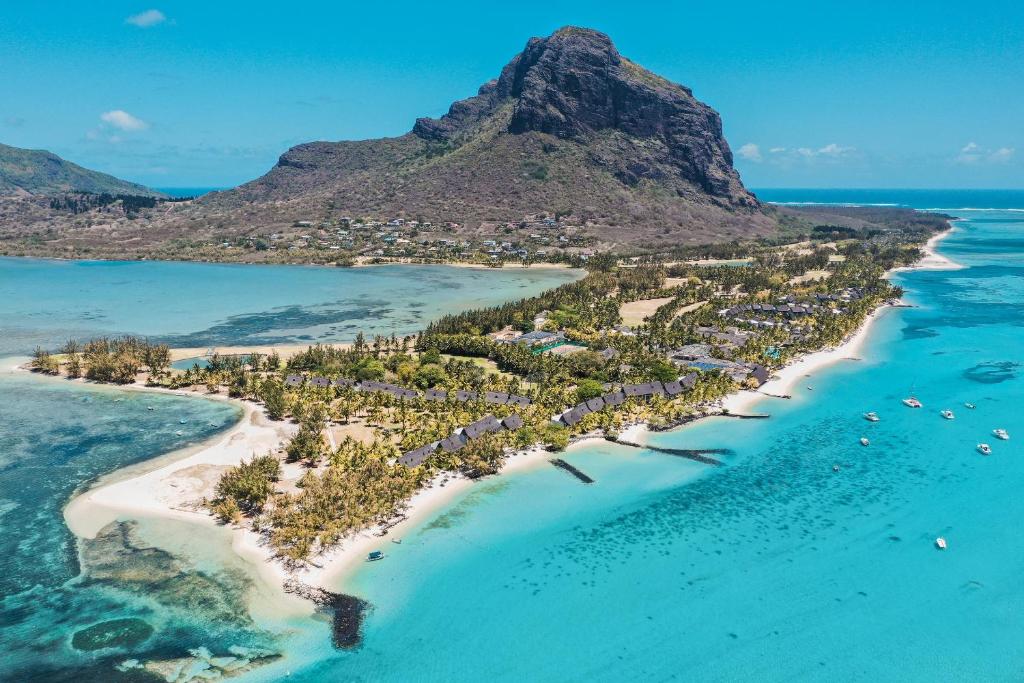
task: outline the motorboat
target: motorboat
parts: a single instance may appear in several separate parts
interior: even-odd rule
[[[870,444],[869,440],[864,437],[860,437],[860,442],[862,446],[869,446]]]
[[[941,411],[941,415],[944,419],[951,420],[955,419],[955,414],[950,410],[946,409]]]
[[[384,558],[384,552],[377,550],[376,551],[372,551],[368,554],[367,559],[369,561],[376,561],[380,560]]]
[[[863,415],[865,419],[871,422],[878,422],[880,419],[876,413],[872,411],[873,412],[868,412]]]
[[[912,396],[905,399],[903,399],[902,403],[907,406],[913,408],[921,408],[923,404],[915,397]]]
[[[975,404],[968,402],[964,402],[964,406],[969,409],[974,409],[976,408]]]
[[[990,455],[992,452],[991,448],[988,444],[984,443],[979,443],[977,446],[977,450],[983,455]]]
[[[946,540],[942,537],[938,537],[935,541],[935,545],[937,549],[944,550],[947,548],[947,544]]]
[[[1003,440],[1009,440],[1009,433],[1004,429],[998,428],[993,430],[993,435],[997,438]]]

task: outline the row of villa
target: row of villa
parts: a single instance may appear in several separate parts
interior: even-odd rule
[[[520,415],[512,414],[500,419],[490,414],[469,425],[457,429],[448,437],[442,440],[433,442],[404,454],[396,461],[408,467],[415,467],[420,465],[425,459],[439,450],[448,453],[453,453],[462,449],[471,441],[476,440],[488,434],[504,430],[513,431],[522,427],[524,423]]]
[[[667,382],[656,381],[640,384],[625,385],[619,390],[609,392],[605,394],[580,403],[559,415],[553,417],[554,422],[570,427],[579,423],[586,415],[600,410],[606,407],[615,407],[620,405],[628,398],[650,398],[657,395],[672,398],[694,387],[697,379],[697,373],[689,373],[678,380]]]
[[[450,398],[459,402],[471,402],[482,398],[486,403],[494,405],[513,405],[523,407],[531,405],[531,400],[523,396],[502,392],[488,391],[481,394],[475,391],[461,390],[452,392],[436,389],[428,389],[423,393],[393,384],[368,380],[360,382],[345,378],[341,378],[334,380],[324,377],[315,376],[308,379],[309,385],[321,388],[337,387],[341,388],[348,387],[365,392],[384,392],[401,399],[410,399],[423,398],[430,401],[443,402]],[[292,374],[285,377],[285,385],[291,387],[301,387],[307,380],[303,375]]]

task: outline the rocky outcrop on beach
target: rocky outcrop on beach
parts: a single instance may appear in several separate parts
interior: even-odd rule
[[[333,592],[307,584],[293,578],[285,581],[284,586],[285,591],[311,601],[323,611],[332,615],[332,641],[335,647],[341,649],[352,649],[361,642],[361,628],[364,614],[370,604],[357,597]]]

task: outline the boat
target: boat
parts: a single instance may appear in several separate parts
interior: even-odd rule
[[[179,419],[179,423],[181,424],[185,424],[187,423],[187,419],[181,418],[183,419]]]
[[[955,419],[955,414],[950,410],[946,409],[941,411],[941,415],[944,419],[951,420]]]
[[[937,549],[944,550],[947,548],[947,544],[946,540],[942,537],[938,537],[935,541],[935,545]]]
[[[1009,440],[1009,433],[1004,429],[998,428],[993,430],[993,435],[997,438],[1004,440]]]
[[[964,402],[964,406],[969,409],[974,409],[976,408],[975,404],[968,402]]]
[[[155,409],[153,406],[149,406],[148,405],[147,410],[152,411],[156,410]]]
[[[399,544],[403,543],[401,542],[403,541],[399,538],[394,538],[396,539],[392,539],[392,543]]]
[[[860,437],[860,442],[862,446],[869,446],[870,444],[869,440],[864,437]]]
[[[905,399],[903,399],[902,403],[907,406],[913,408],[921,408],[923,404],[915,397],[912,396]]]
[[[977,446],[977,450],[982,454],[987,456],[991,454],[992,452],[991,448],[988,444],[984,443],[979,443]]]
[[[371,551],[367,557],[367,561],[377,561],[383,559],[384,555],[382,551],[376,550],[378,551]]]
[[[837,474],[840,470],[840,466],[837,464],[833,466],[833,472],[837,472]]]
[[[871,422],[878,422],[880,419],[876,413],[872,411],[873,412],[868,412],[863,415],[865,419]]]

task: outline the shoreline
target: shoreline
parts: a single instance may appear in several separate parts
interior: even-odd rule
[[[74,496],[63,511],[68,525],[77,536],[95,535],[102,522],[133,515],[211,525],[218,524],[207,510],[190,506],[185,496],[196,488],[185,488],[190,475],[182,472],[198,466],[232,467],[255,453],[280,450],[291,423],[268,423],[261,406],[236,400],[246,413],[238,424],[210,442],[158,457],[161,465],[137,476],[116,476],[122,469],[108,475],[86,490]],[[441,473],[413,495],[401,511],[396,522],[367,528],[346,538],[340,544],[298,569],[289,569],[273,555],[262,536],[244,527],[232,526],[232,550],[255,568],[256,572],[285,596],[284,582],[291,578],[325,590],[337,590],[360,564],[368,552],[416,527],[470,488],[475,481],[461,475]],[[856,330],[838,346],[807,354],[781,369],[758,390],[740,390],[723,398],[719,407],[730,412],[744,412],[760,401],[789,391],[803,378],[859,353],[876,321],[895,306],[885,303],[871,312]],[[964,268],[934,251],[937,244],[954,230],[952,226],[930,238],[923,248],[925,256],[913,265],[889,270],[884,277],[900,271]],[[496,476],[537,467],[549,453],[536,446],[512,453]],[[642,442],[648,425],[641,423],[629,426],[620,437]],[[596,433],[580,436],[567,448],[571,451],[605,439]],[[171,391],[137,387],[142,390]],[[173,391],[182,396],[189,392]]]

